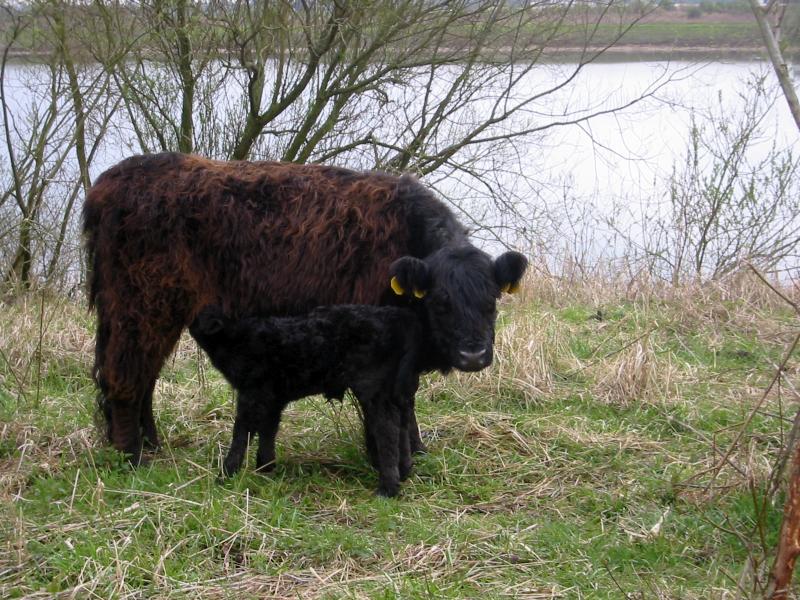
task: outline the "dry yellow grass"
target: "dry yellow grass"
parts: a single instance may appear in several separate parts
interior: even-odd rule
[[[739,536],[753,536],[744,498],[769,483],[798,387],[798,360],[786,364],[784,385],[768,394],[762,413],[744,427],[786,342],[797,330],[797,323],[770,290],[744,272],[720,284],[686,286],[678,290],[648,280],[618,277],[586,282],[549,276],[533,269],[520,295],[502,300],[493,367],[479,374],[427,375],[418,397],[420,420],[430,450],[405,488],[407,497],[389,508],[369,502],[369,466],[361,463],[359,417],[349,402],[302,401],[288,409],[279,439],[280,474],[264,482],[249,474],[224,488],[213,483],[229,439],[233,395],[186,335],[181,340],[156,388],[155,410],[166,445],[148,468],[136,474],[115,471],[91,422],[94,391],[88,376],[92,361],[93,322],[80,303],[35,294],[0,309],[0,400],[9,419],[0,424],[0,503],[5,521],[0,544],[0,595],[17,588],[30,598],[49,596],[39,578],[55,577],[62,597],[139,597],[145,580],[148,598],[259,596],[286,598],[376,597],[422,597],[431,590],[443,597],[583,598],[616,589],[668,598],[735,597],[735,585],[720,573],[743,565]],[[607,570],[597,559],[620,549],[665,576]],[[721,514],[728,520],[701,532],[701,524]],[[87,534],[98,550],[88,553],[82,545]],[[56,501],[38,498],[55,485]],[[69,557],[82,552],[79,568]]]

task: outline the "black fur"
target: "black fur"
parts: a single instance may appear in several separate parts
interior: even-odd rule
[[[291,401],[320,392],[329,397],[339,397],[350,387],[361,404],[365,417],[365,434],[368,452],[380,475],[379,494],[394,496],[411,467],[410,451],[423,449],[412,408],[420,373],[437,369],[445,373],[454,368],[466,371],[477,371],[491,364],[497,299],[505,285],[518,285],[528,263],[520,253],[506,252],[494,262],[486,253],[466,244],[446,247],[423,259],[405,256],[392,263],[389,276],[397,279],[401,294],[392,293],[392,300],[401,306],[338,305],[318,308],[305,316],[233,319],[225,316],[219,307],[205,307],[190,326],[190,331],[218,369],[240,393],[232,445],[223,468],[228,475],[240,467],[249,434],[259,433],[257,468],[267,470],[274,460],[274,441],[283,408]]]
[[[423,259],[406,256],[395,261],[390,267],[390,276],[396,278],[404,292],[396,302],[416,309],[434,349],[428,361],[433,367],[445,371],[454,368],[464,371],[478,371],[492,363],[497,300],[504,289],[518,286],[529,262],[521,253],[510,251],[493,260],[488,254],[468,244],[442,247]]]
[[[342,305],[321,308],[301,317],[232,319],[224,316],[220,308],[212,306],[204,309],[190,326],[190,333],[208,354],[213,364],[238,391],[237,413],[230,450],[224,461],[223,472],[228,476],[240,468],[247,446],[248,437],[259,436],[256,466],[258,470],[271,470],[275,459],[275,439],[283,409],[289,402],[309,395],[321,393],[330,398],[340,398],[349,387],[359,400],[364,416],[366,445],[371,462],[379,472],[378,495],[391,496],[398,494],[400,482],[408,476],[412,465],[409,428],[412,424],[414,396],[419,384],[421,328],[413,312],[400,308]]]

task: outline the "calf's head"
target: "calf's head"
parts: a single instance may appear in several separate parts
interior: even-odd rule
[[[212,305],[208,305],[201,310],[189,327],[190,334],[199,342],[203,345],[210,342],[215,339],[224,338],[225,331],[230,328],[230,319],[227,318],[220,307]]]
[[[231,370],[239,371],[239,365],[246,360],[239,356],[242,349],[248,344],[248,336],[240,324],[224,314],[221,307],[214,305],[209,305],[204,307],[189,326],[189,331],[192,336],[208,355],[214,365],[227,376]]]
[[[406,256],[395,261],[390,268],[390,284],[395,293],[407,297],[423,310],[430,328],[431,342],[450,365],[463,371],[478,371],[492,363],[497,300],[502,292],[515,292],[527,266],[528,260],[519,252],[506,252],[495,260],[471,245],[443,248],[423,259]]]

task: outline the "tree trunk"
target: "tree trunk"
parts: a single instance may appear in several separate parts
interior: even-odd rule
[[[787,499],[784,508],[784,518],[782,523],[777,555],[770,577],[769,584],[765,597],[771,600],[782,600],[787,598],[797,557],[800,553],[800,444],[795,445]]]
[[[26,217],[20,222],[19,239],[18,246],[14,260],[5,278],[5,283],[16,287],[19,289],[29,289],[31,286],[32,251],[31,246],[32,224],[31,220]]]
[[[797,127],[800,132],[800,101],[791,80],[788,66],[782,54],[775,32],[768,20],[768,14],[760,5],[758,0],[750,0],[751,8],[756,19],[771,62]]]
[[[178,50],[178,67],[182,90],[181,118],[178,144],[180,152],[189,153],[193,152],[194,130],[194,100],[196,81],[192,68],[192,49],[188,31],[187,0],[179,0],[177,4],[178,22],[176,31]]]

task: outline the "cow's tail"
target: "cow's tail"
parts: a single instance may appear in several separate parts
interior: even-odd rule
[[[101,284],[100,279],[101,270],[99,266],[100,256],[98,252],[98,240],[101,229],[100,225],[101,219],[100,199],[96,197],[98,190],[94,187],[89,193],[84,204],[82,218],[85,256],[85,263],[89,309],[97,312],[97,323],[94,364],[91,373],[98,390],[94,415],[94,420],[98,430],[102,431],[107,439],[111,441],[111,406],[107,399],[106,386],[102,371],[107,346],[109,338],[109,324],[104,320],[100,297]]]
[[[83,207],[82,219],[85,256],[85,264],[89,305],[90,310],[96,308],[97,297],[100,290],[97,247],[100,230],[101,211],[98,202],[93,193],[96,190],[90,190]]]
[[[94,414],[94,421],[96,426],[103,434],[110,443],[111,440],[111,404],[108,400],[107,395],[107,387],[102,368],[104,361],[105,353],[108,342],[108,324],[100,320],[98,315],[98,320],[95,351],[95,361],[92,370],[92,377],[97,387],[96,404]]]

